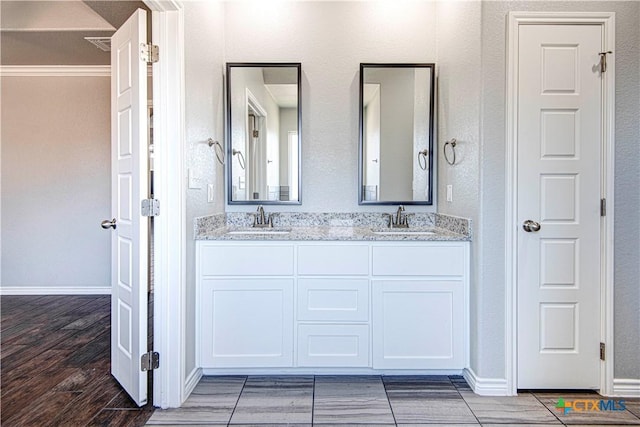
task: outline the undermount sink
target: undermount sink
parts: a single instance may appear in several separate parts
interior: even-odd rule
[[[251,235],[262,234],[275,235],[288,234],[292,231],[289,229],[283,229],[261,228],[252,228],[250,229],[233,230],[226,233],[232,235]]]
[[[371,231],[377,235],[395,235],[397,236],[402,235],[406,236],[408,235],[415,236],[428,235],[432,235],[436,233],[434,231],[424,230],[400,229],[393,229],[377,230],[375,229]]]

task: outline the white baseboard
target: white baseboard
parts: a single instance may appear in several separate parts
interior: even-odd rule
[[[463,373],[459,370],[405,370],[363,368],[325,367],[291,367],[287,368],[202,368],[203,374],[207,376],[226,375],[257,375],[261,376],[276,375],[460,375]]]
[[[79,66],[78,65],[64,66],[57,65],[49,66],[34,65],[28,66],[9,66],[5,65],[0,67],[0,75],[3,77],[52,77],[56,76],[71,77],[109,77],[111,73],[110,65],[101,65]]]
[[[183,402],[187,399],[193,391],[201,379],[203,375],[203,370],[200,368],[195,368],[187,377],[184,385],[183,394]]]
[[[476,394],[486,396],[506,396],[510,395],[507,387],[507,383],[506,379],[496,378],[482,378],[477,376],[471,368],[465,368],[463,372],[463,376],[471,388]]]
[[[110,65],[21,65],[16,66],[6,65],[0,65],[0,76],[3,77],[110,77],[111,73],[111,69]],[[149,64],[147,67],[147,76],[152,77],[152,68]]]
[[[58,286],[54,287],[42,286],[4,286],[0,288],[0,295],[111,295],[111,287],[98,286]]]
[[[613,396],[619,397],[640,398],[640,379],[618,379],[614,378],[613,383]]]

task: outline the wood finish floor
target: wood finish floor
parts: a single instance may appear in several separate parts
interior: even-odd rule
[[[110,374],[110,296],[2,296],[0,300],[1,328],[0,352],[1,356],[1,413],[0,418],[2,426],[143,426],[153,412],[153,407],[138,408],[124,392]]]

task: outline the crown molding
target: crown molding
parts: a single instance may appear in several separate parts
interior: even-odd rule
[[[5,77],[93,77],[107,77],[111,75],[110,65],[93,65],[89,66],[85,65],[50,65],[44,66],[40,65],[16,66],[6,66],[0,66],[0,76]]]

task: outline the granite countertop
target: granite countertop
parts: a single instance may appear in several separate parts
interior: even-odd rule
[[[431,228],[387,229],[356,226],[307,226],[277,227],[264,229],[247,227],[223,226],[197,235],[196,240],[252,241],[382,241],[470,241],[470,236],[457,233],[445,229],[432,227]]]
[[[240,212],[236,213],[221,213],[198,218],[194,222],[194,240],[251,241],[472,241],[471,223],[469,219],[434,213],[415,212],[409,214],[409,228],[388,228],[388,218],[380,213],[294,213],[282,212],[269,214],[274,224],[274,228],[252,228],[255,217],[255,213]]]

